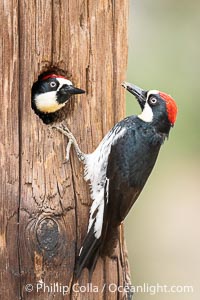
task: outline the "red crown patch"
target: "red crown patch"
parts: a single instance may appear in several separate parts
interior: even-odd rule
[[[45,76],[42,78],[42,80],[46,80],[50,78],[62,78],[66,79],[64,76],[55,74],[49,74]]]
[[[174,124],[176,120],[177,112],[177,106],[173,98],[167,94],[163,92],[159,92],[160,97],[166,102],[166,106],[167,110],[168,118],[171,124]]]

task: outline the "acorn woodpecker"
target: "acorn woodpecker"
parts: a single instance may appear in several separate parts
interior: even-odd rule
[[[108,132],[94,152],[90,154],[85,154],[81,152],[75,139],[71,132],[61,124],[55,127],[69,138],[69,143],[67,149],[67,157],[69,160],[69,153],[71,145],[74,144],[75,149],[80,161],[84,163],[85,180],[90,182],[91,190],[91,197],[93,201],[90,211],[89,223],[86,236],[84,240],[77,259],[76,270],[76,276],[79,277],[83,268],[87,267],[92,275],[94,267],[99,256],[111,256],[117,243],[119,226],[123,221],[141,192],[155,164],[160,148],[175,122],[177,113],[177,107],[175,102],[172,97],[162,92],[155,90],[146,91],[130,83],[125,82],[121,85],[135,96],[142,110],[141,114],[130,116],[119,122]]]
[[[38,116],[42,119],[45,124],[48,124],[54,122],[56,118],[56,112],[65,106],[68,101],[72,95],[85,93],[85,91],[81,89],[74,87],[71,81],[65,78],[64,76],[52,73],[50,74],[44,74],[44,76],[39,76],[37,81],[33,84],[32,89],[32,96],[31,98],[32,108]]]

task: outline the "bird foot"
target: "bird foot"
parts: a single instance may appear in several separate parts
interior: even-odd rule
[[[69,139],[69,141],[66,148],[66,159],[64,163],[65,163],[69,162],[70,154],[70,152],[72,144],[73,144],[77,155],[79,160],[83,162],[85,159],[85,155],[80,149],[76,140],[74,136],[70,131],[68,128],[68,127],[61,123],[62,124],[57,124],[52,126],[52,128],[54,128],[61,132],[64,135]]]

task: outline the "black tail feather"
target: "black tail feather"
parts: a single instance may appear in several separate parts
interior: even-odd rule
[[[80,253],[78,257],[75,269],[75,276],[77,280],[80,276],[83,269],[86,268],[89,270],[89,277],[91,280],[92,274],[93,272],[97,262],[99,255],[99,250],[101,242],[100,243],[101,238],[99,239],[96,238],[94,232],[94,226],[92,226],[83,243],[82,250],[80,250]]]

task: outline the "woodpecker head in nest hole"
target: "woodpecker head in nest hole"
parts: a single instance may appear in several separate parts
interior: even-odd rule
[[[52,73],[50,74],[44,74],[44,76],[39,76],[37,81],[33,84],[32,89],[32,108],[38,116],[42,119],[45,124],[49,124],[55,121],[56,117],[56,113],[62,108],[63,108],[68,101],[72,95],[85,93],[85,91],[81,89],[74,87],[71,81],[64,76]]]
[[[150,123],[160,132],[168,134],[171,127],[173,127],[176,120],[177,112],[177,106],[173,98],[169,95],[163,92],[156,90],[151,90],[147,91],[140,88],[128,82],[123,82],[122,86],[135,96],[143,112],[137,117],[145,122]]]

